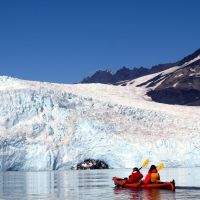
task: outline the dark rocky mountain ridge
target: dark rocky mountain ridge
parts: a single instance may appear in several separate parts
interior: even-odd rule
[[[95,83],[112,84],[116,84],[121,81],[127,80],[131,80],[148,74],[149,69],[143,67],[130,69],[124,66],[115,73],[110,72],[112,71],[104,70],[106,71],[100,70],[96,71],[92,76],[85,78],[80,82],[82,83]]]
[[[141,67],[137,68],[130,69],[124,66],[115,73],[110,72],[112,71],[104,70],[99,70],[95,72],[92,76],[89,76],[85,78],[80,82],[83,83],[96,83],[111,84],[115,84],[115,85],[122,81],[135,79],[149,74],[157,73],[172,67],[174,66],[181,65],[193,59],[199,55],[200,55],[200,49],[198,49],[198,50],[191,54],[176,62],[172,63],[160,64],[153,66],[150,68]]]
[[[200,49],[199,49],[193,53],[174,63],[160,64],[156,65],[149,69],[143,67],[130,69],[126,67],[121,68],[115,73],[108,71],[98,71],[90,77],[83,79],[82,83],[99,83],[119,85],[126,86],[128,81],[147,75],[157,73],[153,78],[137,85],[137,87],[144,87],[149,88],[147,95],[151,97],[152,100],[157,102],[170,104],[174,104],[196,106],[200,106]],[[162,71],[171,68],[175,66],[181,66],[174,71],[170,73],[162,73]]]

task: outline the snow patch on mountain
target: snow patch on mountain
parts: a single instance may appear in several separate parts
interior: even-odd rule
[[[200,55],[198,55],[198,56],[194,58],[187,62],[185,62],[182,66],[184,67],[190,65],[190,64],[196,62],[194,61],[200,60]]]

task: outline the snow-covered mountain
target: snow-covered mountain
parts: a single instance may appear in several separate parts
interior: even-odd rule
[[[154,101],[161,103],[174,104],[185,105],[196,106],[200,106],[200,49],[193,54],[185,58],[180,62],[176,63],[178,64],[166,70],[147,76],[145,76],[139,79],[138,80],[144,80],[139,83],[136,87],[145,87],[147,90],[146,94]],[[121,82],[121,85],[125,85],[129,84],[129,81]],[[137,79],[131,81],[131,83],[137,81]]]
[[[126,86],[129,82],[133,82],[134,79],[145,76],[144,81],[139,84],[138,83],[138,87],[144,86],[148,88],[147,95],[157,102],[162,103],[183,105],[200,106],[200,49],[199,49],[193,53],[174,63],[162,64],[154,66],[149,69],[141,67],[142,68],[135,68],[131,69],[124,67],[120,69],[115,73],[111,73],[110,71],[98,71],[93,75],[83,80],[82,83],[104,83],[109,84]],[[148,79],[146,81],[146,75],[153,75]],[[168,68],[170,70],[165,73],[165,72]]]
[[[184,64],[184,63],[188,63],[192,61],[199,56],[200,56],[200,48],[193,53],[176,62],[172,63],[159,64],[151,67],[152,68],[139,67],[130,69],[126,67],[125,66],[118,70],[115,73],[109,70],[100,70],[96,71],[93,75],[87,77],[82,80],[81,83],[96,83],[111,84],[118,85],[119,82],[129,80],[135,79],[146,75],[160,72],[173,67],[176,66],[180,66]]]
[[[151,163],[157,164],[162,161],[167,166],[200,166],[200,121],[199,119],[200,107],[193,107],[163,104],[152,101],[150,97],[145,94],[150,90],[144,83],[158,75],[152,74],[126,83],[126,87],[102,84],[80,84],[68,85],[27,81],[6,77],[0,77],[0,100],[1,104],[0,109],[0,170],[36,170],[69,169],[88,158],[101,160],[105,162],[113,168],[138,166],[144,159],[150,159]],[[166,74],[176,69],[175,67],[162,72]],[[136,86],[143,84],[140,88]]]
[[[193,62],[186,63],[182,65],[173,72],[166,74],[161,73],[156,76],[153,81],[150,81],[148,85],[149,87],[156,86],[155,88],[147,93],[153,100],[162,103],[175,104],[188,105],[192,106],[197,105],[195,106],[200,106],[200,55],[193,60]]]

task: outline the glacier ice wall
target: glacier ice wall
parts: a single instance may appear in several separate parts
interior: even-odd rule
[[[74,88],[74,92],[60,89],[54,89],[56,85],[52,87],[45,83],[40,84],[16,80],[4,77],[0,81],[0,161],[0,170],[38,170],[69,169],[88,158],[103,160],[111,167],[115,168],[126,167],[132,167],[139,164],[145,159],[150,159],[152,163],[164,162],[166,166],[186,166],[184,167],[200,166],[200,121],[196,116],[173,112],[169,110],[166,112],[153,109],[153,107],[161,104],[148,104],[149,106],[140,107],[132,105],[130,106],[114,102],[100,99],[94,96],[89,97],[84,95],[76,94],[76,88]],[[198,108],[193,107],[195,113],[199,112]],[[180,107],[182,112],[184,107]],[[169,108],[177,108],[172,106]]]

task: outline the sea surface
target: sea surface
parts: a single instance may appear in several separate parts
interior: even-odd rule
[[[79,171],[75,170],[61,171],[24,172],[0,172],[0,199],[30,200],[34,199],[55,200],[59,199],[74,200],[78,199],[83,200],[129,200],[127,199],[135,200],[139,199],[150,200],[168,200],[181,199],[179,200],[188,199],[196,199],[200,200],[200,168],[165,168],[160,171],[161,179],[163,181],[169,181],[175,179],[177,188],[175,192],[160,189],[144,190],[140,190],[115,188],[112,179],[113,176],[126,177],[131,173],[131,169],[120,169],[98,170],[89,170]],[[141,171],[145,175],[147,171],[145,169]]]

